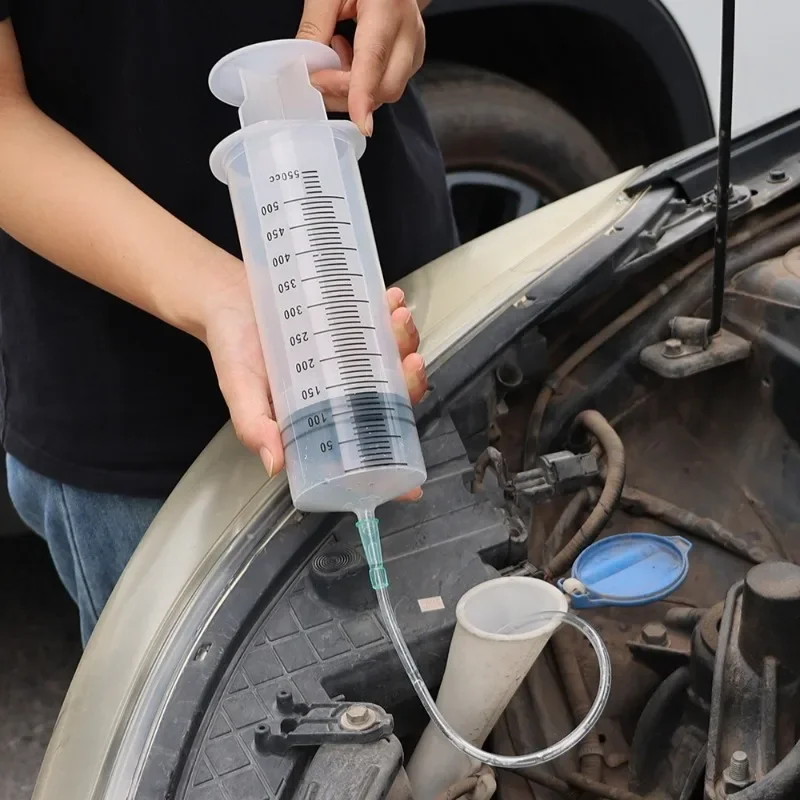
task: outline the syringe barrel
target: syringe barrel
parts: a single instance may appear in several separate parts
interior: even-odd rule
[[[357,160],[364,147],[363,138],[352,123],[321,121],[274,121],[252,124],[221,143],[214,157],[229,187],[268,374],[274,409],[283,437],[290,488],[296,506],[303,511],[350,510],[385,502],[422,484],[426,476],[420,444],[390,320],[385,289]]]

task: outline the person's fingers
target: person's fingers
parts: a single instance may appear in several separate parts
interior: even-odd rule
[[[401,25],[401,20],[397,14],[390,12],[391,5],[384,3],[373,3],[366,6],[362,13],[360,8],[354,40],[354,51],[350,82],[349,105],[350,117],[364,135],[371,136],[373,129],[372,113],[379,102],[378,90],[386,70],[395,41]]]
[[[412,404],[418,403],[426,393],[428,386],[427,377],[423,358],[417,353],[412,353],[404,358],[402,364],[403,371]]]
[[[418,45],[416,31],[410,30],[407,24],[402,30],[392,50],[382,79],[377,91],[377,99],[383,102],[393,103],[398,101],[402,96],[410,79],[422,64],[416,64],[417,60]]]
[[[348,71],[351,69],[353,57],[353,48],[349,41],[342,35],[336,34],[331,41],[331,46],[339,57],[341,64],[341,69]]]
[[[394,313],[398,308],[405,307],[405,294],[398,286],[391,286],[386,292],[387,301],[389,308],[390,314]]]
[[[348,103],[346,98],[341,98],[333,96],[329,96],[325,95],[324,97],[325,107],[328,112],[337,113],[347,113],[348,109]]]
[[[326,100],[338,98],[347,99],[350,86],[350,73],[339,70],[322,70],[312,74],[310,78],[312,85],[325,96]]]
[[[331,43],[341,7],[341,3],[330,0],[305,0],[303,11],[296,38],[316,41],[326,44]]]
[[[252,371],[242,364],[228,362],[216,365],[220,388],[229,409],[232,423],[238,437],[244,446],[260,456],[269,475],[273,476],[284,467],[284,455],[279,428],[273,417],[265,374]]]
[[[344,113],[348,112],[348,98],[350,79],[350,68],[352,61],[352,48],[349,42],[341,35],[334,35],[330,45],[339,57],[342,68],[337,70],[322,70],[311,74],[310,79],[312,84],[323,96],[326,108],[329,112]]]
[[[395,499],[398,501],[405,501],[416,502],[420,500],[423,495],[423,489],[419,487]]]
[[[403,307],[394,311],[391,316],[392,330],[400,353],[401,359],[405,359],[409,355],[417,351],[420,343],[420,337],[411,313],[407,308]]]

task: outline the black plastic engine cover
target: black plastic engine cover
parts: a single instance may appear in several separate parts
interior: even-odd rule
[[[289,690],[297,700],[315,704],[336,698],[377,703],[395,716],[395,734],[401,738],[422,721],[422,711],[385,632],[367,578],[353,518],[338,519],[310,516],[268,542],[230,593],[204,635],[213,653],[219,645],[223,649],[212,672],[202,661],[190,661],[170,701],[137,792],[136,800],[162,800],[166,796],[193,800],[272,800],[295,797],[313,748],[299,748],[282,757],[258,755],[253,745],[255,726],[277,717],[276,697],[280,690]],[[474,495],[467,489],[471,467],[452,421],[443,418],[422,440],[429,475],[421,502],[389,504],[379,514],[391,593],[399,622],[428,686],[437,686],[444,669],[457,601],[465,591],[496,573],[487,563],[502,562],[509,538],[505,515],[482,494]]]

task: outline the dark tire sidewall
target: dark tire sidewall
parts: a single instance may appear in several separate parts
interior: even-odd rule
[[[597,141],[574,117],[541,93],[498,75],[467,67],[435,64],[425,67],[419,82],[426,109],[444,157],[448,172],[478,170],[499,173],[531,185],[550,200],[558,199],[613,175],[616,171],[613,163]]]

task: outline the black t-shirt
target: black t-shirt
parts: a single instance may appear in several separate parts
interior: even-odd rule
[[[34,470],[61,481],[92,490],[156,496],[167,493],[228,417],[208,352],[200,342],[48,263],[0,231],[0,390],[3,444],[7,451]],[[0,0],[0,20],[10,15],[20,49],[28,90],[35,103],[169,211],[232,254],[241,255],[227,188],[212,177],[207,160],[215,144],[240,126],[236,111],[213,97],[207,86],[208,71],[222,55],[256,41],[294,37],[302,10],[302,0],[231,0],[225,3],[179,0]],[[442,164],[418,97],[411,88],[397,104],[382,107],[375,115],[375,131],[360,166],[387,285],[454,246],[455,235]]]

